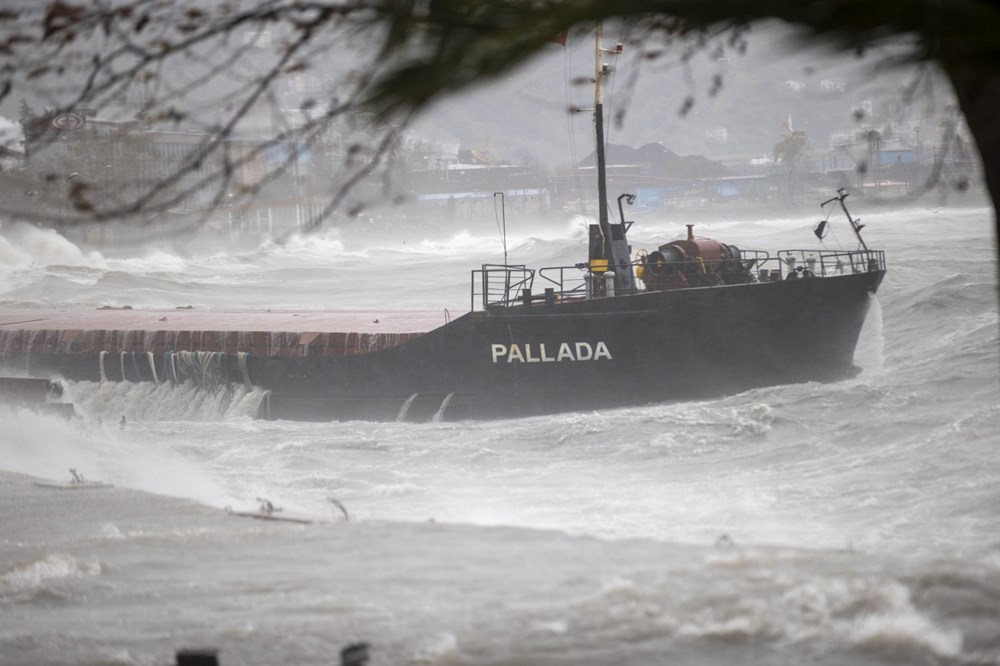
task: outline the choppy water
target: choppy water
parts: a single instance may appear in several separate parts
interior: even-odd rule
[[[368,641],[374,664],[1000,664],[1000,362],[997,259],[992,210],[976,208],[867,213],[857,201],[869,246],[887,250],[890,269],[862,335],[856,359],[864,371],[850,382],[770,387],[718,400],[492,422],[450,423],[305,423],[253,421],[257,392],[81,383],[66,388],[83,416],[74,422],[3,407],[0,440],[0,664],[169,664],[180,647],[215,646],[223,664],[333,664],[347,642]],[[48,233],[7,223],[0,232],[0,306],[102,305],[228,307],[364,308],[372,305],[467,310],[469,269],[503,258],[495,236],[455,231],[440,238],[392,243],[326,235],[241,251],[197,245],[103,253],[82,249]],[[511,261],[538,266],[573,264],[586,251],[580,222],[521,232],[509,221]],[[702,224],[697,231],[748,248],[813,247],[812,218]],[[334,524],[302,526],[235,519],[221,508],[253,508],[258,496]],[[67,478],[71,466],[116,488],[66,492],[34,486],[34,477]],[[680,224],[641,219],[632,231],[633,245],[651,247],[683,233]],[[342,501],[354,520],[341,523],[329,496]],[[848,230],[833,217],[840,242],[852,248]]]

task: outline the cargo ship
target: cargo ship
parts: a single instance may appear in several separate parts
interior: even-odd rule
[[[610,71],[601,54],[621,51],[601,49],[598,30],[594,118],[597,152],[598,219],[589,229],[588,253],[575,265],[534,269],[523,265],[482,265],[471,272],[470,311],[453,319],[439,313],[371,312],[292,313],[288,312],[208,312],[114,309],[83,311],[0,310],[0,364],[4,373],[56,380],[239,384],[267,391],[260,410],[263,418],[309,420],[406,420],[507,418],[715,397],[764,386],[811,381],[835,381],[855,374],[853,356],[866,314],[886,271],[884,252],[866,247],[859,222],[848,211],[844,189],[821,206],[839,204],[859,244],[855,250],[789,249],[772,254],[697,236],[691,224],[684,238],[663,243],[653,251],[632,253],[623,205],[635,198],[625,193],[617,198],[618,219],[611,219],[606,188],[602,78]],[[822,238],[828,221],[815,229]]]

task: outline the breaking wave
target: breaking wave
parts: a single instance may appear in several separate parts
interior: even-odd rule
[[[25,601],[46,593],[60,596],[55,588],[64,580],[86,576],[99,576],[102,572],[102,567],[97,561],[80,559],[69,555],[56,553],[47,555],[36,560],[17,565],[0,575],[0,600]]]
[[[238,384],[224,384],[208,387],[202,387],[190,382],[179,384],[144,382],[71,382],[66,382],[64,400],[73,404],[80,415],[93,420],[117,421],[123,417],[127,420],[156,421],[182,420],[189,421],[217,421],[257,417],[267,392],[257,388],[248,389]]]

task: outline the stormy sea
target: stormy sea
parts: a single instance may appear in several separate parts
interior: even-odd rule
[[[104,382],[66,382],[64,398],[76,404],[76,419],[0,406],[0,665],[171,665],[180,649],[216,650],[222,666],[337,665],[345,645],[366,643],[371,665],[521,665],[525,664],[748,665],[1000,664],[1000,363],[997,249],[993,213],[987,206],[875,208],[850,200],[870,247],[887,252],[888,273],[869,314],[856,353],[857,376],[847,381],[762,388],[724,398],[486,422],[301,422],[254,420],[262,396],[258,390]],[[0,229],[0,313],[3,307],[187,307],[208,310],[243,308],[469,310],[471,269],[504,259],[500,237],[488,226],[366,235],[358,228],[236,245],[195,238],[96,250],[35,227],[7,220]],[[586,227],[580,218],[539,224],[507,219],[509,260],[533,266],[572,265],[586,256]],[[721,215],[694,231],[747,249],[818,248],[810,213],[736,221]],[[631,233],[632,246],[652,248],[686,233],[678,219],[640,216]],[[263,499],[314,524],[244,520],[227,511],[253,511]],[[35,485],[41,479],[69,481],[69,468],[114,487],[66,491]],[[854,249],[850,227],[834,214],[826,247]]]

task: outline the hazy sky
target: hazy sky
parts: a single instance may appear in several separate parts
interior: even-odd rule
[[[884,101],[899,98],[902,89],[915,81],[919,71],[912,67],[874,70],[887,51],[873,48],[865,59],[819,47],[810,48],[789,39],[789,31],[781,25],[759,25],[750,33],[748,53],[717,60],[706,50],[683,62],[678,49],[655,61],[635,59],[636,49],[629,46],[615,64],[616,72],[606,85],[609,141],[636,146],[657,141],[678,154],[770,154],[782,135],[783,125],[791,117],[794,129],[807,132],[811,148],[828,147],[832,134],[890,122],[898,128],[946,111],[951,101],[950,89],[934,75],[932,87],[922,87],[913,102],[890,110]],[[565,48],[554,44],[543,55],[516,72],[437,105],[416,124],[415,131],[436,141],[461,143],[466,147],[488,147],[513,162],[528,154],[547,164],[571,163],[571,152],[580,159],[593,149],[591,113],[567,114],[569,105],[593,107],[591,85],[572,85],[572,80],[592,76],[594,64],[591,35],[579,35]],[[689,97],[695,103],[683,117],[679,112]],[[859,120],[854,111],[860,107],[873,110]],[[606,31],[604,40],[610,45],[619,37]],[[722,87],[712,93],[716,75],[720,77]]]

